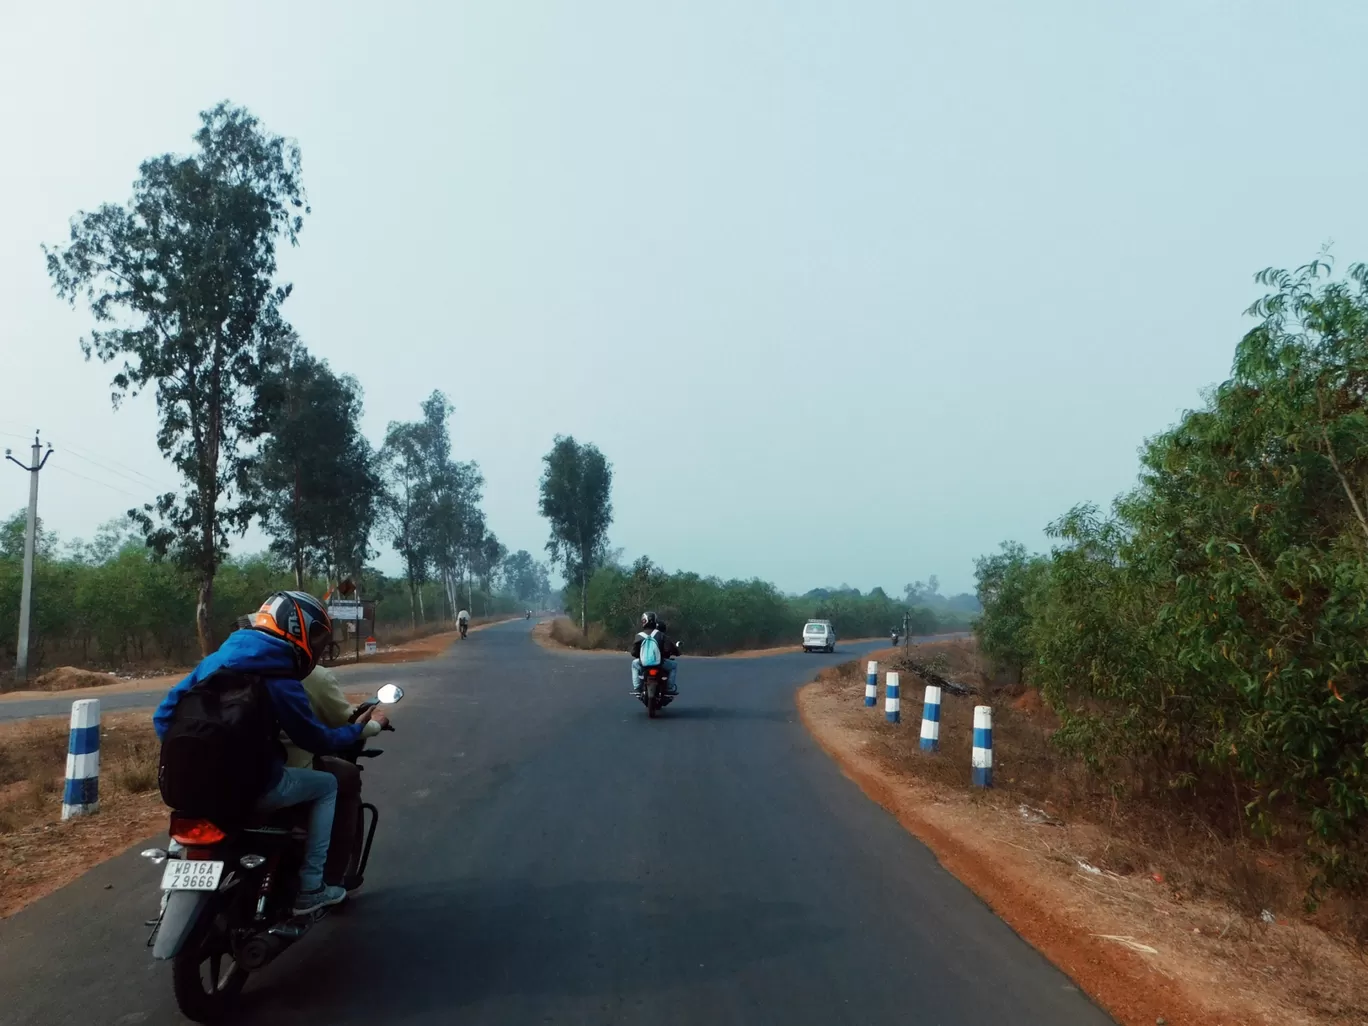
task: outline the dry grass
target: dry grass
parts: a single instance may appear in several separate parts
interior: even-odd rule
[[[1048,744],[1057,723],[1033,691],[995,686],[968,641],[914,647],[911,659],[945,676],[979,688],[982,696],[942,696],[940,754],[929,757],[919,749],[920,681],[903,669],[903,723],[894,727],[863,705],[863,661],[823,673],[815,692],[859,750],[890,779],[930,789],[935,815],[964,820],[957,829],[992,836],[987,849],[1013,853],[1038,869],[1032,887],[1053,873],[1076,926],[1093,926],[1094,934],[1131,936],[1160,950],[1161,955],[1141,957],[1179,983],[1219,986],[1234,995],[1255,995],[1254,1008],[1226,1021],[1368,1023],[1368,907],[1342,897],[1325,903],[1312,915],[1301,910],[1309,875],[1294,846],[1257,843],[1240,833],[1238,820],[1223,818],[1220,804],[1200,806],[1130,780],[1102,779]],[[994,720],[994,787],[989,793],[971,787],[972,717],[974,704],[992,704]],[[886,651],[879,665],[897,668],[897,655]]]
[[[607,648],[607,635],[605,629],[600,624],[589,624],[587,634],[581,632],[580,628],[567,618],[561,617],[551,621],[549,629],[549,639],[552,644],[564,648],[583,650],[601,650]]]
[[[102,718],[101,747],[100,810],[96,815],[65,822],[60,819],[69,725],[67,716],[0,723],[0,917],[10,915],[29,902],[71,881],[82,872],[153,832],[166,815],[157,790],[157,760],[159,748],[147,710],[108,714]]]
[[[67,717],[48,717],[0,724],[0,833],[10,833],[60,813],[69,729]],[[111,714],[102,718],[101,745],[101,800],[113,794],[140,794],[156,790],[159,746],[147,711]]]

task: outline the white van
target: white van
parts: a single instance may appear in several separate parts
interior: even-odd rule
[[[837,640],[837,635],[830,620],[810,620],[804,626],[802,640],[802,647],[805,652],[823,651],[828,652],[834,652]]]

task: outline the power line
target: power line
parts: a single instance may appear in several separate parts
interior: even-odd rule
[[[143,478],[158,487],[163,487],[150,476],[137,469],[105,455],[96,454],[101,459],[120,467],[124,470]],[[96,462],[92,457],[91,453],[87,451],[84,456],[80,456],[83,450],[69,445],[65,447],[81,458],[84,458],[91,462]]]
[[[104,465],[96,460],[84,455],[79,451],[69,446],[60,446],[64,451],[93,466],[143,487],[150,485],[157,488],[166,489],[165,485],[138,471],[127,468],[137,475],[141,480],[118,470],[113,467]]]
[[[134,468],[108,457],[101,457],[115,466],[110,466],[103,463],[75,447],[65,444],[58,440],[57,447],[83,461],[97,468],[125,479],[136,485],[144,487],[150,486],[161,490],[172,490],[169,486]],[[21,440],[26,442],[30,441],[30,436],[7,431],[0,430],[0,435]],[[14,423],[5,420],[4,423]]]
[[[145,493],[140,495],[99,480],[77,473],[59,465],[53,465],[53,469],[85,481],[99,485],[141,501],[146,501],[148,497]]]

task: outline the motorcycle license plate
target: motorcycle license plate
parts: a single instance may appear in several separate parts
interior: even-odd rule
[[[169,859],[165,867],[161,886],[165,890],[213,891],[217,889],[225,865],[224,861],[216,861],[192,859]]]

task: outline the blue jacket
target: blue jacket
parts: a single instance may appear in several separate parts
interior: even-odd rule
[[[153,721],[158,739],[163,738],[171,724],[175,708],[184,692],[217,670],[226,668],[263,677],[279,726],[295,744],[309,752],[326,753],[350,746],[362,738],[364,724],[348,724],[334,729],[323,725],[314,716],[307,693],[299,681],[291,645],[284,640],[256,630],[242,629],[230,634],[217,651],[206,657],[182,680],[174,686],[155,711]],[[284,754],[282,749],[278,762],[272,769],[269,787],[274,788],[283,773]]]

